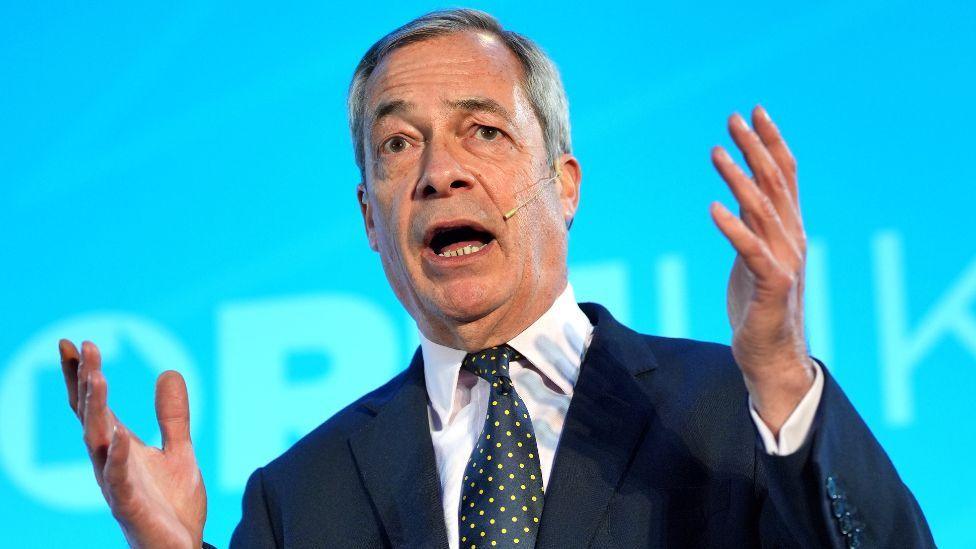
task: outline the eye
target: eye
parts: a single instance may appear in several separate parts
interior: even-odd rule
[[[481,126],[476,130],[476,135],[479,139],[487,141],[492,141],[498,138],[501,134],[501,130],[497,128],[489,126]]]
[[[393,136],[384,142],[381,147],[382,151],[386,153],[396,154],[401,152],[410,146],[409,142],[401,136]]]

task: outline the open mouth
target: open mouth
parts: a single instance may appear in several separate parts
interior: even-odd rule
[[[458,225],[460,226],[440,227],[434,229],[428,239],[428,246],[433,253],[441,257],[455,257],[473,254],[479,251],[490,243],[495,238],[491,233],[478,227],[470,225]]]

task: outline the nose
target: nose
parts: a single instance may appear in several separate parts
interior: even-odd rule
[[[473,188],[475,179],[470,171],[463,165],[458,156],[461,151],[454,150],[449,140],[436,140],[432,140],[425,152],[423,170],[417,186],[417,192],[420,198],[430,199],[447,197],[454,193]]]

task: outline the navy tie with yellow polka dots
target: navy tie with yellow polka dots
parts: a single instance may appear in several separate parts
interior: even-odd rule
[[[460,547],[467,549],[499,547],[534,547],[542,511],[544,494],[537,446],[531,420],[527,409],[513,386],[509,371],[509,362],[524,358],[508,344],[467,355],[461,367],[490,382],[491,386],[485,425],[468,462],[463,479],[459,518]]]

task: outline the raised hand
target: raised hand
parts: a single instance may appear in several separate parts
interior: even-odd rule
[[[194,455],[189,432],[189,406],[185,383],[181,375],[174,371],[166,371],[157,378],[155,405],[163,443],[162,449],[147,446],[118,420],[107,404],[107,382],[101,370],[101,358],[97,347],[91,342],[83,342],[81,354],[70,341],[62,339],[59,343],[62,368],[70,405],[82,423],[85,441],[94,469],[95,477],[114,516],[119,523],[130,546],[150,548],[200,548],[206,514],[206,495],[202,477]]]
[[[806,239],[799,207],[795,160],[777,129],[764,109],[757,106],[752,113],[754,132],[739,114],[732,115],[728,120],[729,133],[741,151],[754,177],[748,176],[720,146],[712,148],[712,161],[739,203],[741,219],[717,202],[710,207],[713,220],[738,253],[730,277],[728,288],[728,312],[733,331],[732,351],[742,372],[756,410],[775,435],[813,383],[816,369],[808,355],[805,338],[803,298],[806,250]]]

